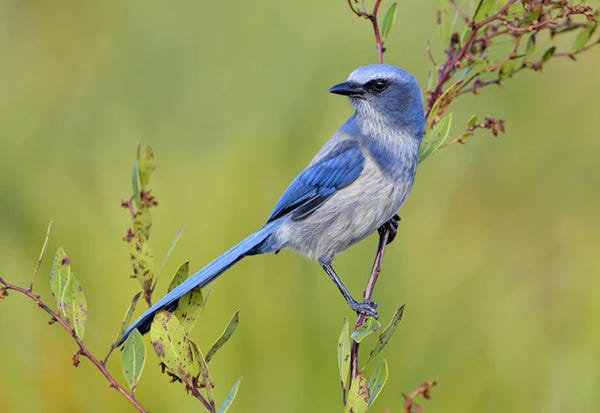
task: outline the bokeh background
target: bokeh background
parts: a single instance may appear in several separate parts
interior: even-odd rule
[[[0,13],[0,271],[7,279],[27,285],[49,220],[54,220],[49,253],[63,245],[87,294],[90,315],[85,340],[92,350],[103,356],[138,285],[129,278],[128,246],[121,240],[130,220],[118,201],[130,193],[130,172],[138,140],[153,145],[159,166],[151,185],[161,204],[154,211],[153,247],[160,260],[180,225],[186,227],[157,288],[162,292],[178,265],[189,258],[196,269],[262,224],[282,190],[351,111],[345,99],[327,94],[327,89],[358,66],[376,61],[370,26],[351,15],[344,1],[312,2],[257,2],[149,1],[1,0]],[[525,73],[476,97],[461,98],[454,107],[456,124],[473,114],[494,114],[507,120],[507,133],[496,140],[483,133],[466,145],[447,148],[421,164],[414,190],[403,210],[399,236],[389,248],[376,295],[383,321],[403,302],[408,308],[396,336],[384,354],[390,365],[390,381],[373,410],[399,412],[403,396],[426,378],[440,381],[425,409],[432,412],[600,412],[600,185],[598,115],[600,48],[582,55],[576,64],[567,59],[550,62],[543,74]],[[209,303],[192,336],[208,348],[237,308],[242,321],[231,341],[211,362],[217,400],[222,400],[236,377],[244,377],[232,412],[341,412],[335,347],[344,316],[351,315],[335,287],[316,264],[286,251],[245,260],[212,285]],[[58,326],[47,326],[48,317],[19,295],[13,294],[0,304],[0,402],[2,412],[73,412],[128,411],[130,407],[85,360],[76,370],[70,365],[75,346]],[[439,38],[435,23],[437,2],[401,0],[397,22],[388,42],[387,62],[407,67],[425,85],[430,64],[426,52],[427,39],[439,51]],[[152,354],[138,389],[139,400],[152,411],[201,411],[201,405],[160,373]],[[338,257],[336,267],[356,296],[363,290],[376,242],[374,237]],[[46,259],[36,289],[51,303],[47,279],[51,261]],[[108,366],[122,380],[117,353]]]

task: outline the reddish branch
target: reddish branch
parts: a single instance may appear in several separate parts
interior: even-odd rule
[[[381,35],[378,22],[378,13],[382,0],[376,0],[376,1],[372,10],[370,13],[359,9],[358,6],[358,0],[347,0],[351,11],[359,17],[364,18],[370,21],[372,25],[375,37],[377,49],[378,59],[378,63],[383,64],[383,56],[385,49]]]
[[[35,302],[37,306],[47,313],[52,317],[51,323],[58,322],[72,337],[78,346],[78,350],[73,356],[73,365],[78,367],[80,354],[90,360],[109,382],[109,386],[114,388],[122,394],[138,411],[144,413],[148,411],[137,401],[134,395],[121,386],[113,376],[108,371],[104,363],[98,360],[86,347],[81,338],[79,338],[73,328],[69,325],[67,321],[62,318],[42,301],[40,297],[28,289],[19,286],[8,282],[0,276],[0,298],[4,298],[8,294],[8,290],[12,290],[20,293],[26,296]]]

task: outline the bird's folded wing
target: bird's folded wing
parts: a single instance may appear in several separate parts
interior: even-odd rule
[[[363,169],[365,160],[358,142],[351,140],[346,140],[340,142],[324,157],[300,173],[281,196],[268,219],[268,223],[287,214],[293,220],[301,220],[309,216],[340,189],[349,185],[359,176]]]

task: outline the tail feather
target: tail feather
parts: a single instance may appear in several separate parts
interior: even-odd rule
[[[162,309],[175,310],[178,299],[197,286],[204,287],[245,256],[269,252],[273,250],[270,246],[266,248],[261,248],[263,243],[273,232],[279,225],[279,221],[274,221],[269,223],[259,230],[255,232],[201,269],[176,287],[159,300],[147,310],[129,327],[124,332],[117,345],[121,345],[133,330],[137,329],[143,334],[148,332],[155,314]]]

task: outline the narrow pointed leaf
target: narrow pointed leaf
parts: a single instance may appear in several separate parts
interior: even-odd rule
[[[439,122],[431,129],[427,132],[422,141],[419,148],[419,156],[418,161],[421,162],[437,150],[441,146],[444,144],[449,134],[452,121],[452,113],[450,112],[441,118]]]
[[[176,309],[174,312],[180,322],[186,333],[189,333],[194,325],[203,305],[203,297],[200,287],[195,287],[180,298]],[[189,273],[189,262],[186,262],[180,266],[170,284],[168,291],[170,291],[178,285],[185,281],[188,277]]]
[[[146,350],[144,342],[141,335],[138,330],[133,330],[125,342],[123,348],[121,355],[123,374],[132,392],[135,392],[138,382],[144,367],[146,356]]]
[[[151,176],[156,167],[155,165],[154,154],[151,146],[146,146],[139,154],[138,162],[139,176],[141,189],[146,189],[149,182]]]
[[[45,257],[47,250],[47,249],[49,238],[50,233],[53,222],[51,220],[48,225],[43,244],[32,278],[29,289],[32,290],[36,278],[40,268],[41,264]]]
[[[344,394],[348,389],[347,384],[350,365],[350,353],[351,345],[350,347],[349,328],[349,323],[347,318],[345,318],[344,323],[338,342],[338,365],[342,390]]]
[[[237,394],[241,380],[243,378],[239,377],[233,385],[225,399],[217,409],[217,413],[226,413],[233,402]]]
[[[387,344],[393,335],[399,323],[402,318],[404,309],[404,304],[395,312],[390,322],[379,336],[377,342],[369,354],[369,358],[367,362],[371,361],[376,355],[380,353]]]
[[[135,161],[133,167],[131,180],[132,178],[132,184],[133,198],[136,204],[136,206],[139,206],[140,202],[140,179],[138,165],[138,161]]]
[[[192,340],[188,338],[188,341],[191,347],[193,354],[194,360],[198,369],[194,373],[193,375],[199,377],[199,387],[204,389],[206,397],[210,403],[214,400],[212,392],[212,388],[214,387],[214,383],[210,377],[210,374],[206,359],[204,357],[198,345]]]
[[[479,117],[475,114],[471,116],[467,124],[467,129],[472,127],[473,126],[477,123],[478,118]]]
[[[219,349],[228,341],[235,330],[239,322],[239,310],[237,310],[232,317],[230,321],[225,329],[219,338],[212,347],[209,351],[206,356],[206,362],[209,362]]]
[[[379,321],[372,317],[368,317],[362,325],[352,332],[351,337],[355,342],[359,343],[365,338],[381,328]]]
[[[369,387],[367,381],[362,372],[361,371],[354,379],[351,385],[348,395],[345,413],[365,413],[368,409],[370,397]]]
[[[537,35],[533,34],[529,36],[526,47],[525,52],[525,58],[529,57],[533,54],[535,50],[536,40],[536,36]]]
[[[134,295],[126,312],[119,329],[117,336],[117,341],[122,336],[126,328],[130,325],[132,317],[136,307],[138,301],[141,295],[141,292]]]
[[[179,267],[174,276],[168,288],[168,292],[169,292],[188,278],[189,274],[189,265],[190,265],[189,261],[186,261]]]
[[[368,385],[370,393],[369,404],[371,406],[385,385],[387,381],[388,377],[388,367],[386,359],[382,359],[377,365],[374,370],[372,375],[369,380]]]
[[[588,27],[583,30],[579,31],[579,32],[575,38],[572,47],[572,52],[575,53],[582,49],[590,39],[597,27],[597,22],[591,22]]]
[[[542,63],[544,63],[548,61],[554,55],[556,51],[556,46],[553,46],[551,47],[545,51],[542,57]]]
[[[390,31],[394,24],[396,19],[397,9],[397,3],[392,3],[384,16],[384,18],[381,31],[381,35],[382,41],[385,41]]]
[[[151,327],[151,339],[154,351],[170,372],[178,377],[186,384],[191,384],[195,367],[192,347],[186,339],[185,333],[181,325],[177,319],[173,314],[166,311],[161,311],[156,314]]]

